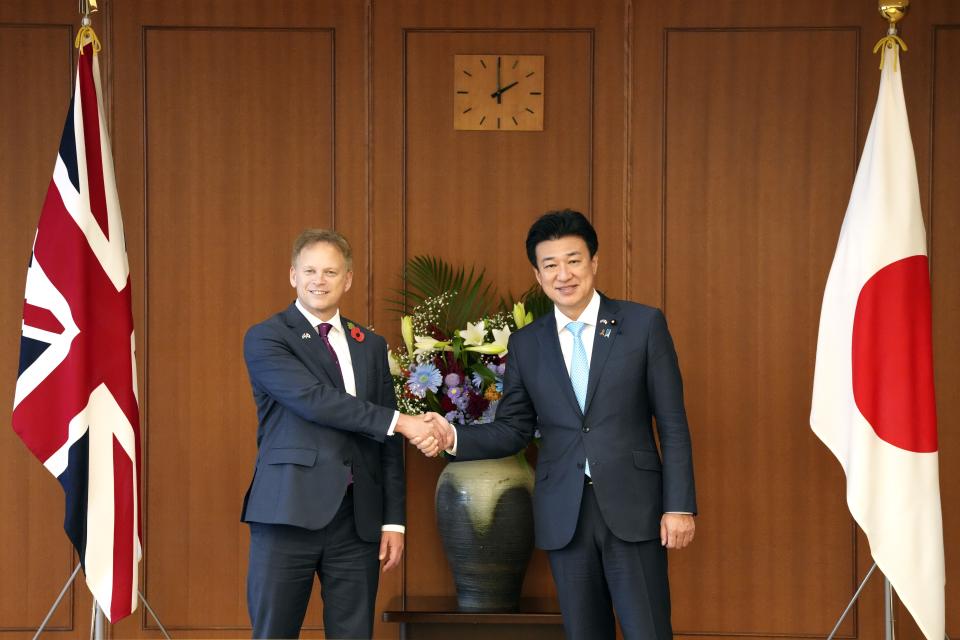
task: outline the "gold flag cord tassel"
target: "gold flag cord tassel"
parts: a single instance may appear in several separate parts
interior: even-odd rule
[[[85,25],[80,28],[75,40],[75,46],[80,50],[80,54],[83,55],[85,46],[88,44],[92,44],[94,53],[99,53],[102,48],[101,42],[95,33],[92,27],[88,25]]]
[[[883,47],[890,48],[897,47],[901,48],[905,51],[907,51],[908,47],[902,39],[894,33],[889,33],[877,42],[873,49],[873,53],[880,52],[880,63],[879,68],[882,70],[884,66],[885,56],[882,50]],[[898,56],[895,56],[894,61],[894,71],[898,70],[897,64]]]
[[[79,49],[82,56],[86,45],[91,44],[94,53],[99,53],[103,47],[92,27],[91,13],[98,12],[97,0],[79,0],[79,11],[82,17],[81,22],[81,27],[75,39],[75,47]]]

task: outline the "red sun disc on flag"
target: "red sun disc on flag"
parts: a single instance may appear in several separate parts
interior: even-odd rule
[[[927,255],[916,255],[891,263],[874,274],[863,287],[857,302],[852,335],[852,368],[854,397],[858,408],[880,438],[894,446],[912,452],[934,452],[938,450],[932,358],[932,329],[931,304]]]

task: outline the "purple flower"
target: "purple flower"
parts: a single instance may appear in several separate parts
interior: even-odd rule
[[[459,422],[460,416],[460,412],[455,410],[446,413],[444,417],[449,423],[454,424]]]
[[[456,387],[460,384],[461,380],[460,375],[454,372],[447,374],[444,378],[444,385],[451,388]]]
[[[442,381],[442,377],[440,372],[432,363],[424,363],[418,365],[412,370],[411,375],[407,382],[407,386],[412,393],[419,398],[423,398],[428,390],[435,393],[439,388]]]
[[[469,403],[470,396],[473,395],[471,391],[460,388],[461,392],[455,398],[451,398],[457,408],[461,411],[465,411]]]
[[[455,402],[464,392],[464,388],[457,386],[448,386],[446,394],[451,400]],[[446,378],[450,378],[451,375],[456,376],[456,374],[449,374]]]
[[[488,363],[487,366],[490,371],[494,373],[497,378],[502,378],[505,372],[505,363],[498,364]]]

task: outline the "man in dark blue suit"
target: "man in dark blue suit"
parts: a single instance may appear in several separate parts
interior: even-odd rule
[[[247,590],[248,606],[255,638],[298,638],[316,573],[320,580],[324,605],[324,630],[327,638],[371,638],[380,561],[385,572],[399,564],[404,546],[405,496],[402,437],[417,437],[423,446],[436,452],[436,440],[427,433],[434,429],[422,420],[397,413],[384,338],[339,315],[339,301],[352,284],[351,249],[344,236],[329,230],[306,230],[294,242],[289,280],[298,297],[287,309],[250,328],[244,339],[244,353],[258,413],[258,453],[254,476],[244,500],[242,520],[249,523],[251,536]]]
[[[447,431],[442,444],[460,460],[504,457],[523,449],[539,429],[541,437],[533,499],[536,545],[548,552],[568,638],[580,640],[614,639],[616,635],[614,611],[627,640],[672,638],[666,549],[683,549],[694,537],[696,506],[690,438],[683,401],[682,383],[674,346],[661,310],[639,304],[605,297],[594,289],[598,242],[595,230],[582,213],[567,210],[545,214],[532,225],[525,244],[536,278],[556,309],[510,336],[503,392],[494,423]],[[658,453],[653,427],[655,417],[660,446]]]

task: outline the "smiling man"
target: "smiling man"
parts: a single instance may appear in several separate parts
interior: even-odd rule
[[[447,433],[443,445],[460,460],[504,457],[525,448],[538,428],[541,436],[533,501],[536,545],[548,551],[568,639],[603,640],[616,638],[614,610],[626,640],[667,640],[672,637],[666,549],[684,549],[693,540],[696,505],[690,440],[677,358],[663,313],[653,307],[605,297],[593,288],[598,266],[596,231],[582,213],[566,210],[544,214],[530,229],[525,246],[536,278],[556,309],[511,335],[503,392],[494,422]],[[654,417],[661,447],[658,453],[653,427]]]
[[[345,237],[331,230],[312,229],[303,232],[294,243],[289,278],[298,299],[285,310],[252,327],[244,338],[244,353],[258,413],[258,453],[254,477],[244,500],[242,520],[249,523],[251,536],[247,588],[248,607],[255,638],[298,638],[316,573],[322,585],[325,638],[371,638],[380,562],[386,572],[399,564],[404,546],[405,487],[401,438],[393,433],[420,439],[434,449],[431,424],[397,412],[384,339],[340,315],[339,304],[353,280],[351,249]]]

